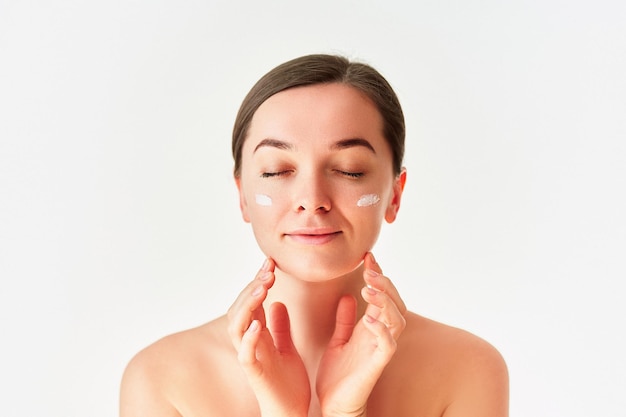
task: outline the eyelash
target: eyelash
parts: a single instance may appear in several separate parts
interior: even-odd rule
[[[261,173],[261,177],[264,178],[269,178],[282,176],[290,172],[291,171],[279,171],[277,172],[265,172]]]
[[[261,173],[261,178],[270,178],[283,176],[291,172],[292,171],[286,170],[288,171],[266,172]],[[364,172],[352,172],[339,170],[335,170],[340,174],[350,178],[360,178],[364,176]]]
[[[364,176],[364,173],[362,172],[351,172],[338,170],[337,172],[338,172],[341,174],[351,178],[360,178]]]

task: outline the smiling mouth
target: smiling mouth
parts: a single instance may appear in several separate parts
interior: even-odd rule
[[[284,235],[289,238],[289,239],[297,243],[308,245],[322,245],[330,242],[343,233],[340,231],[335,232],[320,232],[306,233],[302,232],[288,233]]]

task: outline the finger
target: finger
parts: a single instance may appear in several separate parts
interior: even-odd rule
[[[396,288],[393,284],[390,279],[383,275],[380,267],[376,262],[372,254],[368,253],[365,258],[364,279],[367,285],[389,295],[389,296],[397,306],[402,315],[406,314],[407,310],[406,306],[399,294]]]
[[[275,265],[273,260],[267,259],[255,277],[255,279],[244,288],[228,311],[229,326],[228,330],[235,347],[238,348],[239,343],[244,333],[248,328],[253,320],[258,320],[262,326],[265,326],[266,320],[262,304],[266,297],[268,289],[273,285],[275,278],[273,272]]]
[[[342,297],[339,301],[336,314],[336,322],[334,332],[329,343],[329,347],[331,348],[346,344],[351,338],[356,323],[357,307],[357,303],[355,298],[349,295],[347,295]]]
[[[290,322],[287,310],[284,304],[276,302],[270,306],[269,317],[269,327],[276,349],[282,353],[293,352],[295,349],[290,332]]]
[[[399,310],[397,306],[388,294],[369,287],[364,287],[361,292],[364,299],[368,304],[365,314],[383,323],[388,328],[395,340],[397,340],[406,326],[406,320]]]
[[[382,364],[386,364],[394,354],[397,348],[397,344],[396,341],[387,327],[380,321],[366,314],[362,320],[366,328],[375,336],[376,342],[375,344],[377,356]]]
[[[256,350],[261,334],[261,325],[258,320],[253,320],[246,332],[242,336],[238,351],[238,359],[245,371],[254,375],[259,375],[262,371],[262,367],[256,356]]]
[[[232,337],[236,339],[240,339],[253,320],[258,320],[264,327],[266,322],[264,310],[262,304],[267,295],[267,288],[261,283],[256,282],[248,285],[240,294],[235,302],[228,311],[229,327],[229,331]]]
[[[249,303],[250,296],[253,292],[256,295],[255,291],[259,291],[259,287],[263,287],[267,290],[273,286],[275,278],[273,273],[275,266],[274,261],[268,258],[265,261],[263,265],[256,275],[254,280],[249,283],[242,291],[229,310],[240,310],[242,305],[245,305]]]
[[[382,270],[380,266],[376,260],[372,252],[369,252],[365,255],[364,262],[365,269],[371,269],[375,271],[380,274],[382,274]]]

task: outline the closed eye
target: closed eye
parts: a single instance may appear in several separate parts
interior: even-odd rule
[[[272,178],[284,176],[288,175],[293,171],[289,170],[280,171],[266,172],[261,173],[261,178]],[[338,174],[351,178],[360,178],[366,174],[362,172],[355,172],[339,170],[335,170]]]
[[[259,175],[263,178],[269,178],[283,176],[288,174],[292,171],[286,170],[284,171],[268,172],[264,172]]]
[[[362,172],[354,172],[338,170],[336,171],[343,175],[352,178],[360,178],[364,176],[364,173]]]

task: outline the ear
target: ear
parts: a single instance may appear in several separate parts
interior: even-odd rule
[[[406,169],[403,167],[400,174],[394,179],[393,190],[393,195],[389,205],[386,210],[385,215],[385,220],[389,223],[394,222],[397,216],[400,206],[401,199],[404,188],[406,181]]]
[[[241,209],[242,216],[244,221],[248,223],[250,222],[249,216],[248,213],[248,208],[247,201],[244,195],[243,188],[242,190],[241,178],[239,177],[235,177],[235,180],[239,195],[240,211]]]

